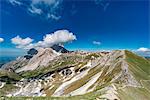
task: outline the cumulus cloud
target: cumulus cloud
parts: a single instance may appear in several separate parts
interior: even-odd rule
[[[19,36],[17,36],[11,39],[11,40],[13,44],[20,45],[27,45],[29,44],[34,40],[28,37],[24,39]]]
[[[26,46],[30,45],[30,43],[34,40],[30,38],[29,37],[25,38],[24,39],[19,36],[17,36],[13,38],[12,37],[11,42],[16,45],[17,48],[26,48]]]
[[[43,38],[43,41],[40,41],[33,45],[43,47],[49,47],[54,45],[55,44],[63,44],[67,42],[69,42],[75,40],[76,40],[76,36],[74,35],[72,34],[74,33],[67,31],[69,30],[59,30],[55,32],[50,34],[46,34]]]
[[[146,57],[150,57],[150,48],[140,47],[139,49],[135,50],[135,54],[136,53],[142,56]]]
[[[101,42],[97,41],[93,41],[93,44],[97,45],[101,45]]]
[[[4,41],[4,39],[2,38],[0,38],[0,43]]]
[[[54,33],[48,34],[47,34],[44,36],[42,41],[39,41],[35,43],[32,43],[33,39],[29,38],[30,37],[23,39],[22,38],[18,36],[14,38],[11,39],[12,43],[16,45],[17,48],[30,49],[30,48],[43,47],[50,47],[56,44],[62,44],[73,41],[74,40],[76,40],[76,36],[71,32],[70,32],[67,30],[60,30],[56,31]]]
[[[150,52],[150,49],[144,47],[142,47],[136,50],[139,52]]]

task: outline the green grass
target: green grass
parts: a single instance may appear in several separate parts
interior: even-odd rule
[[[139,81],[142,79],[143,80],[150,80],[150,62],[144,58],[136,55],[136,54],[133,53],[128,51],[125,51],[126,55],[126,61],[128,62],[129,68],[129,69],[135,78]]]
[[[150,94],[149,96],[150,92],[144,88],[132,87],[126,87],[123,89],[121,89],[117,91],[118,93],[118,98],[119,96],[121,100],[150,100]]]
[[[129,68],[130,73],[132,73],[132,74],[139,83],[141,83],[141,86],[143,87],[133,87],[129,86],[122,89],[117,90],[118,94],[118,97],[122,100],[150,100],[150,87],[149,89],[150,85],[150,62],[146,59],[135,54],[131,52],[126,50],[125,53],[126,57],[125,61],[126,60],[129,66],[128,68]]]
[[[125,51],[126,55],[126,59],[129,63],[133,64],[136,68],[140,68],[142,70],[146,73],[150,75],[150,62],[146,59],[135,54],[131,52],[127,51]]]
[[[50,64],[48,67],[43,67],[32,71],[28,71],[21,74],[21,76],[25,78],[29,78],[39,76],[39,77],[49,72],[57,71],[58,69],[62,68],[62,69],[66,67],[68,67],[68,65],[71,65],[75,63],[76,62],[71,61],[73,62],[69,61],[65,61],[67,62],[62,62],[60,65],[56,64],[51,66]]]
[[[71,56],[66,55],[62,55],[61,57],[56,60],[55,59],[49,63],[49,66],[44,66],[32,71],[29,71],[21,73],[22,77],[27,78],[29,78],[39,76],[39,77],[49,72],[56,71],[60,69],[64,69],[63,68],[71,66],[77,64],[81,61],[82,57],[77,55]]]
[[[143,87],[149,91],[150,93],[150,80],[142,80],[141,82]]]
[[[85,65],[87,62],[87,58],[85,57],[86,58],[81,58],[83,57],[77,55],[71,56],[65,56],[67,55],[60,57],[59,59],[55,61],[55,60],[50,63],[49,66],[45,67],[47,66],[44,66],[35,70],[31,71],[29,71],[21,73],[21,76],[25,78],[29,78],[38,76],[43,75],[49,72],[56,71],[59,69],[62,69],[69,66],[74,65],[75,65],[75,69],[78,69],[79,68],[78,64],[81,63],[82,65],[81,67]],[[89,57],[93,56],[98,57],[98,55],[94,54],[92,54],[88,56]],[[84,62],[79,62],[83,60],[81,59],[84,59]]]
[[[5,70],[0,70],[0,78],[3,82],[4,81],[8,83],[11,83],[11,81],[19,81],[22,77],[17,74],[16,73]]]

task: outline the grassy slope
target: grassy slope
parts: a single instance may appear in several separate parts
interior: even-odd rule
[[[52,61],[49,65],[50,66],[44,67],[42,67],[33,71],[28,71],[21,74],[23,77],[27,78],[34,77],[46,74],[46,73],[54,71],[65,68],[65,67],[73,65],[76,65],[75,68],[75,70],[79,69],[77,65],[78,65],[80,63],[84,65],[86,64],[88,60],[92,59],[92,56],[96,58],[100,56],[101,55],[95,54],[97,53],[93,53],[89,55],[88,55],[84,57],[83,57],[79,55],[72,55],[74,56],[70,55],[72,56],[68,55],[63,55],[57,60]],[[80,62],[83,60],[84,58],[84,62]]]
[[[70,92],[79,88],[86,84],[90,79],[91,77],[100,72],[102,72],[99,78],[89,89],[95,86],[95,84],[99,85],[96,87],[96,90],[103,88],[103,87],[108,85],[113,78],[114,76],[115,78],[116,73],[119,73],[121,69],[121,63],[118,62],[119,63],[115,64],[115,67],[110,73],[106,74],[109,68],[113,66],[109,66],[105,65],[101,66],[100,64],[90,70],[87,75],[86,75],[82,78],[74,82],[68,87],[67,88],[64,92],[64,94],[70,93]],[[117,62],[117,61],[116,59],[115,62]]]
[[[16,81],[21,79],[21,77],[17,74],[13,72],[10,72],[6,70],[0,70],[0,78],[8,77],[7,78],[9,79],[16,80]]]
[[[14,81],[19,81],[21,78],[19,75],[13,72],[11,72],[4,70],[0,70],[0,76],[1,80],[5,81],[6,83],[3,88],[0,89],[0,96],[5,95],[9,92],[14,91],[12,90],[16,89],[18,88],[11,83]]]
[[[136,55],[134,53],[127,51],[125,51],[126,57],[126,61],[127,61],[129,65],[129,69],[138,82],[141,83],[142,88],[141,86],[141,88],[137,87],[126,87],[117,91],[118,92],[118,96],[119,96],[121,100],[150,100],[150,94],[149,96],[150,92],[149,88],[150,86],[150,62],[144,58]]]
[[[44,67],[42,67],[38,69],[32,71],[28,71],[21,74],[23,77],[28,78],[39,76],[41,76],[49,72],[56,71],[60,69],[62,69],[69,66],[76,64],[77,64],[77,60],[78,58],[80,62],[81,56],[76,55],[74,56],[65,56],[67,57],[63,56],[61,57],[57,60],[52,61],[49,65],[50,66]]]
[[[121,100],[149,100],[150,98],[150,94],[149,96],[150,93],[147,89],[143,88],[128,87],[123,88],[125,89],[121,89],[116,92],[120,93],[117,95],[119,96]]]
[[[149,80],[150,78],[150,62],[146,59],[142,57],[138,56],[135,54],[131,52],[127,51],[125,51],[126,55],[126,59],[130,67],[129,67],[131,71],[132,71],[136,78],[137,77],[139,80],[140,78],[143,79]]]
[[[150,98],[150,81],[147,80],[150,80],[150,62],[147,60],[128,51],[125,51],[126,56],[126,60],[129,65],[129,69],[132,74],[136,79],[136,80],[140,82],[142,86],[142,88],[132,87],[126,87],[117,91],[118,93],[119,98],[122,100],[149,100]],[[63,97],[36,97],[32,98],[28,97],[16,97],[8,98],[6,99],[15,100],[24,100],[28,99],[35,100],[67,100],[81,100],[79,99],[86,100],[92,100],[98,98],[101,94],[98,92],[92,92],[81,96]],[[104,75],[105,77],[102,77],[105,79],[100,79],[107,83],[109,77],[113,77],[113,74],[114,74],[119,71],[118,67],[116,67],[118,68],[112,71],[113,73],[109,74],[105,76],[105,73]],[[96,73],[100,71],[100,70],[95,69],[97,70],[95,71],[93,69],[90,75],[85,77],[84,78],[86,79],[82,79],[81,83],[82,82],[85,84],[83,81],[88,79],[87,78],[87,77],[89,78],[95,74]],[[78,86],[77,84],[73,84],[75,85],[73,86],[77,88]],[[121,65],[116,65],[116,66],[120,66]],[[81,87],[83,84],[80,84]],[[94,73],[93,72],[93,71],[96,72]],[[103,74],[101,75],[103,76]]]

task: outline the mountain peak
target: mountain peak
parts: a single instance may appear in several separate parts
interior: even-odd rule
[[[53,45],[51,48],[57,52],[64,53],[68,53],[69,51],[62,46],[60,45]]]
[[[16,70],[17,74],[19,72],[30,70],[34,70],[39,67],[46,66],[47,66],[48,63],[56,57],[62,54],[57,52],[51,48],[38,48],[37,51],[34,49],[28,51],[35,51],[38,53],[34,55],[25,66]]]

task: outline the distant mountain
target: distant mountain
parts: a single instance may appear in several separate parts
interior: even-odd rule
[[[150,62],[146,59],[126,50],[118,50],[107,52],[83,52],[83,51],[64,53],[59,53],[50,48],[46,48],[44,49],[39,49],[37,54],[33,55],[32,59],[25,60],[21,62],[21,61],[11,67],[14,70],[6,69],[6,70],[12,73],[15,73],[15,77],[11,77],[14,79],[19,76],[20,81],[13,81],[16,83],[11,83],[11,90],[6,90],[7,85],[6,79],[2,81],[0,92],[1,95],[10,96],[47,96],[57,97],[61,97],[56,99],[66,98],[67,99],[72,99],[76,98],[78,100],[82,99],[85,100],[89,99],[92,100],[99,100],[103,99],[110,100],[150,100]],[[0,75],[1,81],[4,75],[0,71]],[[17,65],[20,64],[20,67],[16,67]],[[22,64],[26,62],[24,66]],[[7,75],[5,73],[5,78]]]
[[[6,64],[2,66],[3,69],[7,69],[11,68],[15,70],[17,72],[25,71],[29,70],[33,70],[37,68],[44,67],[42,66],[47,66],[48,63],[55,58],[55,57],[60,55],[61,54],[57,52],[50,48],[41,48],[35,49],[34,48],[30,49],[27,53],[28,54],[22,57],[18,57],[16,60]]]
[[[32,48],[26,53],[28,54],[24,56],[24,58],[29,59],[30,59],[39,52],[37,51],[39,50],[34,49],[36,48]]]
[[[34,48],[31,48],[27,53],[27,54],[32,56],[37,54],[38,52],[39,51]]]
[[[15,60],[16,57],[0,57],[0,69],[1,67],[1,66],[13,60]]]

